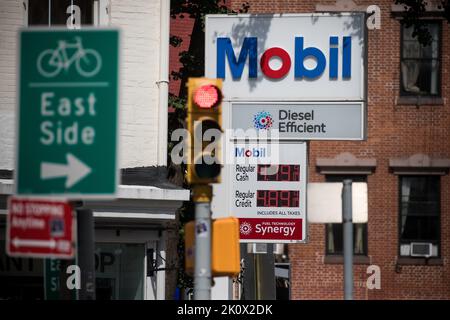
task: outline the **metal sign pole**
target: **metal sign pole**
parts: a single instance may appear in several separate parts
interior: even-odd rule
[[[211,216],[210,203],[212,194],[212,190],[211,186],[205,185],[196,185],[193,189],[194,194],[193,199],[195,203],[195,258],[194,281],[194,300],[211,300]]]
[[[344,252],[344,300],[353,300],[353,236],[352,213],[352,180],[344,180],[343,183],[342,199],[343,209],[343,230]]]
[[[95,300],[96,296],[95,283],[95,263],[94,248],[95,244],[94,233],[94,219],[92,210],[77,208],[77,217],[78,239],[78,265],[81,271],[81,287],[79,291],[79,300]]]

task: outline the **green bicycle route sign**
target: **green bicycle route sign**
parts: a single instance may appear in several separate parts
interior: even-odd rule
[[[67,198],[111,198],[115,196],[118,181],[117,156],[119,62],[119,31],[115,29],[84,29],[75,31],[63,29],[24,29],[19,32],[19,69],[16,150],[16,194],[38,196],[61,196]]]

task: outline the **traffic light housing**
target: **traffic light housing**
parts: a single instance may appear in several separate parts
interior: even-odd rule
[[[213,276],[229,276],[233,277],[238,275],[240,271],[240,249],[239,226],[239,222],[238,218],[232,217],[214,219],[212,229],[212,248],[211,271]]]
[[[220,141],[222,129],[221,124],[222,79],[198,78],[189,78],[187,86],[188,92],[187,128],[190,134],[188,151],[187,180],[188,184],[201,184],[216,183],[220,182],[221,165],[220,156],[220,150],[221,146]]]
[[[212,220],[211,244],[211,273],[213,277],[222,276],[229,276],[233,277],[238,275],[240,271],[240,250],[239,227],[239,220],[234,217],[228,217]],[[189,275],[193,276],[195,267],[195,221],[191,221],[185,224],[185,272]]]

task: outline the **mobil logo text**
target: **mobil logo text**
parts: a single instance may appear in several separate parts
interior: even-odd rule
[[[245,157],[249,158],[251,157],[258,158],[262,158],[267,156],[267,151],[265,147],[244,148],[242,147],[235,147],[235,157]]]
[[[336,80],[340,77],[343,79],[351,79],[351,66],[352,36],[346,36],[341,37],[335,36],[329,36],[329,44],[328,48],[319,48],[311,45],[304,36],[293,37],[294,45],[294,52],[290,53],[281,47],[272,47],[267,49],[263,52],[258,51],[258,37],[245,37],[240,48],[233,48],[231,39],[227,37],[223,37],[217,38],[217,54],[216,77],[225,79],[227,62],[233,79],[240,79],[243,73],[245,65],[248,63],[248,78],[258,78],[258,58],[260,59],[259,63],[260,69],[265,77],[273,79],[279,79],[285,77],[291,69],[292,62],[294,65],[294,78],[299,79],[314,80],[327,75],[329,79]],[[271,66],[270,61],[274,58],[280,61],[281,65],[277,70]],[[304,63],[311,58],[316,62],[312,68]],[[324,71],[328,68],[328,72]]]

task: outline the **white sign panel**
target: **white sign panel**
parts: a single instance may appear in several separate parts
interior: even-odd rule
[[[362,101],[365,97],[365,22],[363,13],[341,13],[337,14],[317,13],[313,14],[253,15],[207,15],[206,20],[205,76],[213,78],[223,78],[224,97],[228,100],[262,100],[347,101]]]
[[[306,216],[307,149],[305,142],[287,143],[235,143],[233,147],[235,162],[231,171],[231,213],[240,219],[240,234],[241,242],[264,242],[268,243],[297,242],[305,242],[307,233]]]
[[[313,103],[266,103],[262,102],[246,103],[240,102],[238,103],[232,103],[232,121],[231,125],[235,139],[236,138],[299,139],[304,140],[361,140],[365,138],[364,124],[365,116],[363,102],[321,103],[317,102]]]
[[[307,202],[308,218],[308,223],[342,223],[342,193],[343,183],[309,183],[308,186]],[[356,183],[352,183],[352,217],[353,223],[367,223],[368,219],[368,202],[367,183],[363,182],[358,182]]]

